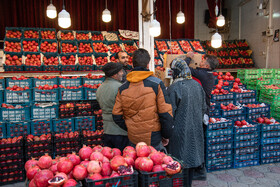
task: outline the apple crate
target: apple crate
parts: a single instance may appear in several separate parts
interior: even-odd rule
[[[84,41],[91,40],[91,31],[72,31],[75,33],[76,39],[76,40],[80,41]],[[84,34],[89,38],[85,39],[80,39],[79,35],[81,34]]]
[[[89,38],[93,41],[100,41],[98,42],[103,41],[104,41],[104,38],[101,32],[99,31],[90,31],[91,38]],[[101,40],[96,40],[95,37],[97,38],[97,37]]]
[[[8,38],[17,38],[13,35],[9,35],[10,32],[19,32],[19,36],[20,35],[18,39],[22,39],[23,37],[23,28],[21,27],[6,27],[5,30],[5,39]]]
[[[54,157],[57,156],[66,156],[74,152],[78,153],[80,149],[81,145],[80,139],[80,135],[78,133],[78,136],[69,138],[62,138],[55,135],[54,136]]]
[[[4,101],[5,103],[14,104],[29,104],[32,100],[32,94],[31,89],[27,89],[29,90],[17,91],[4,90]]]
[[[75,130],[86,130],[95,131],[95,117],[93,116],[89,116],[87,117],[76,117],[74,118],[75,126]]]
[[[227,100],[234,99],[234,97],[233,93],[229,93],[229,94],[215,95],[216,94],[212,95],[211,94],[211,99],[214,100]]]
[[[247,114],[247,120],[254,120],[260,117],[270,117],[270,113],[266,112],[262,113],[251,113]]]
[[[70,39],[71,40],[69,41],[75,40],[76,36],[75,38],[75,32],[72,30],[59,30],[57,33],[57,38],[64,41],[67,40],[69,40],[68,38],[66,39],[62,38],[61,36],[62,32],[64,34],[69,34],[70,32],[70,35],[74,38]]]
[[[85,88],[84,89],[84,96],[85,100],[95,100],[96,98],[96,93],[97,89]]]
[[[17,53],[21,53],[22,51],[22,44],[20,39],[14,38],[5,38],[4,41],[4,47],[3,45],[4,52]],[[10,42],[16,43],[20,45],[20,51],[18,51],[19,49],[12,47],[10,47],[12,51],[9,50],[6,45],[6,42],[12,43]]]
[[[24,70],[27,71],[42,71],[43,69],[42,61],[42,57],[40,53],[38,52],[24,52],[23,55],[22,59],[23,57],[24,66]],[[27,55],[40,55],[40,61],[41,65],[40,66],[26,65],[26,60],[27,56],[26,58]]]
[[[65,41],[61,41],[60,44],[60,53],[63,54],[75,54],[79,52],[78,47],[77,41],[67,40],[63,40]],[[62,45],[64,44],[72,44],[75,49],[75,47],[78,49],[75,50],[74,48],[74,51],[70,52],[63,52],[63,48]]]
[[[24,87],[22,88],[27,87],[32,88],[32,78],[29,78],[25,80],[13,80],[13,78],[6,78],[6,87],[14,87],[12,86],[16,85],[20,87]]]
[[[78,57],[78,70],[81,71],[89,71],[96,70],[97,68],[97,67],[94,61],[94,56],[91,54],[86,53],[80,54],[79,52]],[[91,57],[92,61],[93,59],[93,64],[91,65],[81,65],[79,61],[80,56],[81,57],[86,57],[84,56],[89,57]]]
[[[234,166],[233,164],[234,168],[236,168],[247,167],[259,165],[260,164],[259,161],[260,160],[258,157],[257,159],[241,160],[234,160]]]
[[[60,101],[64,101],[68,100],[66,101],[79,100],[83,100],[84,96],[84,92],[83,88],[73,89],[69,89],[59,88],[59,93],[60,91],[59,98]]]
[[[207,147],[207,151],[212,152],[210,151],[224,150],[228,150],[233,148],[233,143],[231,142],[228,142],[224,143],[218,143],[208,144]]]
[[[206,157],[210,158],[210,157],[214,158],[212,157],[220,157],[233,155],[233,149],[216,150],[210,151],[209,152],[206,148]]]
[[[0,123],[0,136],[1,140],[2,138],[6,138],[6,124],[1,122]]]
[[[29,122],[25,122],[21,121],[22,122],[10,122],[6,124],[7,126],[7,138],[11,138],[20,136],[24,136],[30,134],[30,124]]]
[[[224,129],[231,128],[233,127],[232,120],[228,120],[228,121],[223,122],[209,123],[207,126],[207,130],[215,130]]]
[[[41,39],[56,39],[56,29],[54,28],[40,28],[40,33]],[[45,32],[48,31],[53,32],[53,36],[52,34],[51,37],[45,37],[43,36],[43,32]]]
[[[42,54],[51,54],[58,53],[58,41],[55,39],[42,39],[40,42],[40,49],[39,49]],[[56,43],[57,44],[56,49],[56,51],[54,52],[48,52],[44,51],[43,53],[42,48],[42,44],[45,42],[49,42],[47,43],[53,45],[51,44]]]
[[[33,78],[33,83],[34,87],[37,87],[47,85],[53,86],[54,85],[58,85],[58,80],[56,76],[55,78],[49,79],[45,79]]]
[[[34,88],[33,91],[33,101],[36,102],[58,102],[59,100],[59,89],[46,90],[42,90],[37,88]]]
[[[49,119],[58,118],[58,103],[34,103],[31,107],[31,119]]]
[[[206,166],[207,172],[218,171],[227,169],[231,169],[233,164],[231,160],[230,162],[225,163],[221,163],[213,165],[210,165]]]
[[[69,118],[65,119],[53,119],[52,124],[53,124],[53,128],[52,128],[54,133],[61,133],[74,131],[75,128],[73,119],[72,118]]]
[[[100,187],[111,186],[128,187],[133,187],[138,186],[138,172],[136,171],[134,171],[134,173],[130,175],[125,175],[117,177],[109,178],[98,180],[94,180],[86,178],[83,182],[83,186],[90,187]]]
[[[52,133],[52,120],[49,119],[45,120],[39,120],[35,119],[37,120],[32,120],[31,123],[31,134],[37,136],[41,136],[39,135],[45,134]]]
[[[54,65],[46,65],[46,63],[44,61],[44,57],[46,57],[48,59],[53,58],[51,57],[56,58],[56,56],[59,64],[59,54],[57,53],[46,53],[44,54],[43,55],[43,59],[42,57],[43,61],[42,59],[43,65],[43,71],[60,71],[60,64]]]
[[[66,87],[68,86],[72,87],[70,86],[81,86],[82,84],[82,78],[80,77],[59,77],[58,80],[59,85],[62,85]]]
[[[40,159],[38,158],[46,154],[47,154],[51,156],[53,152],[53,140],[51,136],[49,139],[37,141],[33,140],[34,141],[29,141],[26,137],[25,140],[25,156],[26,160],[33,158]]]
[[[30,106],[24,105],[19,105],[17,106],[22,106],[24,108],[18,108],[12,109],[1,107],[1,113],[0,118],[1,116],[1,121],[23,121],[30,120]],[[15,106],[16,106],[16,105],[12,105]]]

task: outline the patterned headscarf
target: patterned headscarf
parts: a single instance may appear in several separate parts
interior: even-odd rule
[[[187,79],[192,79],[191,74],[191,72],[187,64],[183,59],[177,58],[175,59],[171,62],[171,70],[173,71],[172,75],[174,80],[178,78]]]

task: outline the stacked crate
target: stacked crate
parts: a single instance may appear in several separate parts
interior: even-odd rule
[[[232,164],[233,160],[232,161],[233,147],[233,125],[231,120],[227,120],[223,118],[219,119],[220,118],[210,118],[210,122],[207,127],[206,136],[206,167],[208,171],[212,171],[224,169],[232,168]]]
[[[252,107],[252,105],[250,104],[244,106],[246,114],[247,114],[247,120],[254,120],[260,117],[269,117],[270,115],[270,106],[267,104],[261,103],[263,104],[257,103],[253,105],[259,104],[258,105],[260,106],[258,107]]]
[[[250,166],[259,165],[259,140],[260,136],[259,131],[259,127],[256,123],[251,126],[241,126],[243,127],[234,126],[234,144],[233,142],[234,148],[234,168],[245,167]]]

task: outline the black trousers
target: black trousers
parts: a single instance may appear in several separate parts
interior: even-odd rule
[[[117,135],[112,135],[104,134],[103,136],[103,140],[104,146],[107,146],[113,148],[117,148],[121,150],[122,152],[123,150],[127,145],[128,147],[129,141],[129,140],[127,136]]]

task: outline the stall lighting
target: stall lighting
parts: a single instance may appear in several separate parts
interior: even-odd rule
[[[181,24],[185,22],[185,17],[183,12],[182,11],[178,11],[180,12],[178,13],[176,19],[177,23]]]
[[[102,21],[107,23],[108,22],[112,21],[111,20],[111,14],[109,10],[107,8],[107,0],[105,2],[105,9],[102,13]]]
[[[221,27],[225,25],[225,19],[223,15],[221,13],[219,17],[218,15],[217,21],[216,25],[217,23],[217,26]]]
[[[56,8],[52,3],[52,0],[50,1],[50,5],[47,6],[47,10],[46,11],[47,17],[48,17],[52,19],[56,18],[57,17],[57,13]]]
[[[222,38],[220,34],[216,32],[211,38],[211,46],[214,48],[218,48],[222,46]]]
[[[149,30],[151,36],[156,37],[160,35],[161,34],[161,30],[160,23],[155,19],[154,18],[151,22]]]
[[[63,28],[67,28],[71,26],[71,20],[70,15],[65,9],[64,0],[63,1],[63,7],[62,11],[58,14],[58,25]]]

